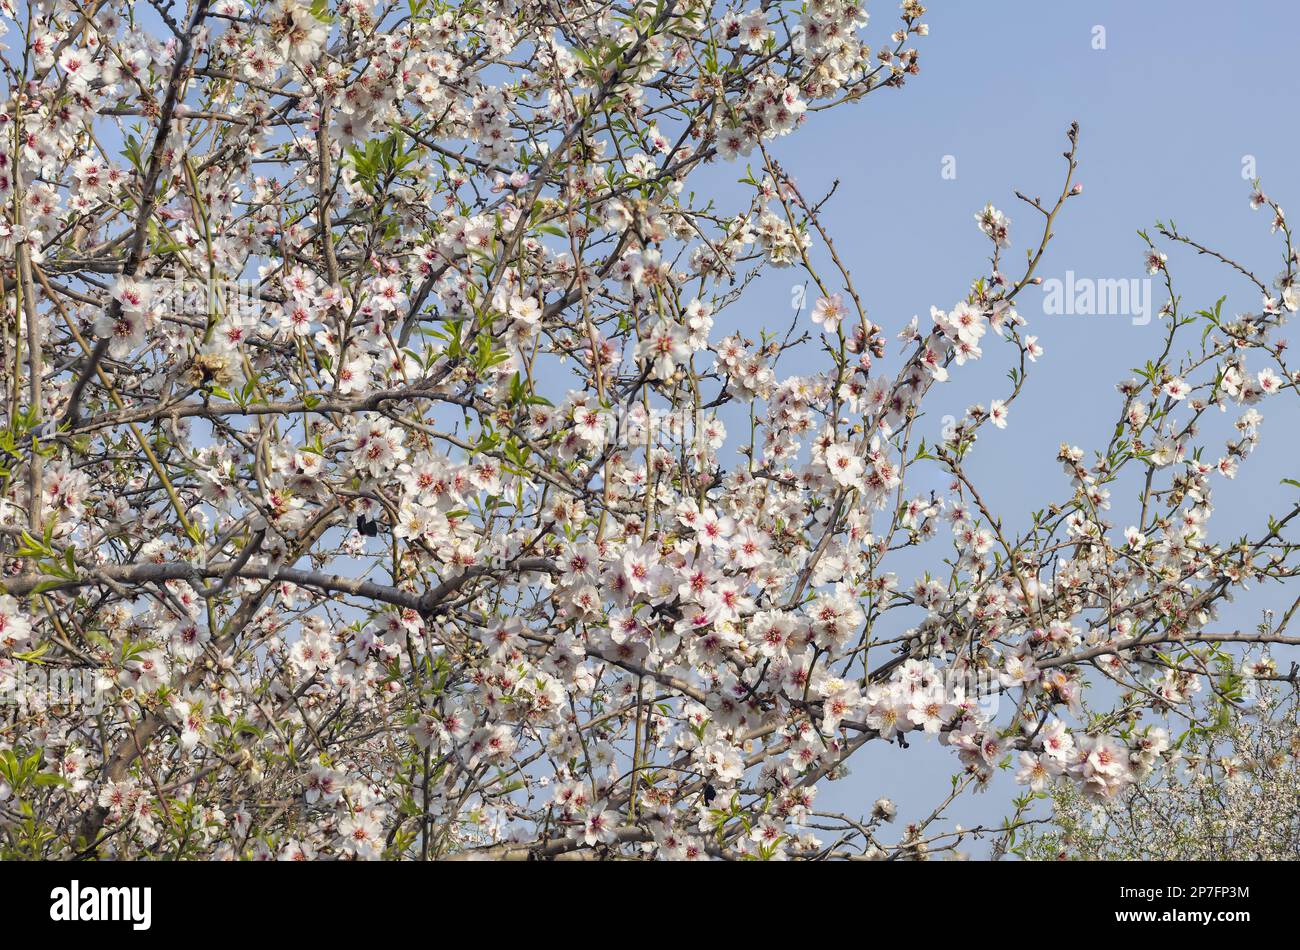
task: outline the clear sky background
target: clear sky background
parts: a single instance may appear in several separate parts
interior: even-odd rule
[[[1135,231],[1173,217],[1182,231],[1242,262],[1267,282],[1282,270],[1281,252],[1265,211],[1250,211],[1242,158],[1252,155],[1265,191],[1287,209],[1299,209],[1296,37],[1300,37],[1300,4],[1292,2],[1211,2],[936,0],[927,4],[931,35],[917,42],[922,70],[901,90],[879,90],[862,103],[816,114],[797,133],[775,142],[774,153],[811,199],[841,181],[823,217],[873,318],[892,336],[916,313],[928,320],[929,307],[950,308],[984,269],[989,246],[972,215],[989,200],[1013,219],[1008,276],[1041,237],[1041,217],[1012,193],[1055,197],[1062,182],[1066,128],[1073,119],[1082,125],[1078,179],[1085,193],[1065,205],[1041,277],[1144,278],[1144,245]],[[1120,316],[1045,316],[1042,290],[1028,287],[1016,304],[1045,348],[1005,432],[984,428],[971,467],[990,506],[1012,525],[1069,490],[1054,454],[1063,440],[1090,450],[1104,446],[1120,408],[1113,386],[1160,350],[1163,329],[1158,319],[1143,328]],[[910,749],[880,748],[854,759],[851,777],[823,786],[818,807],[862,813],[882,793],[899,801],[899,822],[929,814],[958,765],[954,754],[918,736]],[[1300,417],[1292,400],[1264,402],[1261,446],[1234,482],[1217,482],[1211,536],[1223,540],[1262,523],[1294,493],[1278,480],[1300,475]],[[1259,292],[1225,267],[1180,247],[1166,250],[1185,308],[1202,309],[1226,293],[1225,314],[1258,310]],[[1004,394],[1008,354],[1001,346],[986,346],[982,366],[960,370],[927,401],[932,442],[944,415]],[[787,327],[791,270],[767,278],[724,315],[719,330]],[[967,825],[999,821],[1015,788],[1007,774],[988,793],[961,801],[949,814]],[[1235,623],[1257,623],[1259,605],[1285,606],[1276,587],[1235,608]],[[872,43],[894,28],[897,3],[870,3]],[[780,366],[780,375],[815,369],[812,352]],[[1130,479],[1111,514],[1121,530],[1124,504],[1138,491]],[[945,155],[955,158],[956,179],[941,176]],[[1096,26],[1105,28],[1105,49],[1093,49]],[[734,181],[739,165],[708,172]],[[1165,299],[1157,282],[1153,307]]]

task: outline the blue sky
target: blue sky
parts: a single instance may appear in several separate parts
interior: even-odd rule
[[[1019,263],[1040,238],[1039,214],[1013,197],[1016,189],[1046,198],[1059,192],[1068,124],[1079,121],[1081,197],[1068,202],[1038,273],[1044,277],[1145,278],[1140,229],[1172,217],[1182,231],[1244,263],[1267,281],[1283,268],[1266,212],[1250,211],[1242,159],[1252,155],[1265,191],[1287,209],[1300,203],[1300,185],[1292,173],[1300,131],[1294,119],[1296,67],[1290,50],[1300,31],[1300,4],[1285,2],[1008,2],[1004,0],[936,0],[928,5],[931,36],[918,41],[922,69],[902,90],[879,90],[862,103],[816,114],[795,134],[776,142],[773,152],[810,198],[841,182],[823,217],[873,319],[892,335],[914,315],[953,305],[984,268],[989,246],[972,217],[989,200],[1012,218],[1012,246],[1005,261]],[[1055,453],[1062,440],[1090,449],[1104,445],[1120,407],[1113,385],[1158,352],[1163,332],[1158,319],[1141,328],[1124,317],[1044,315],[1042,291],[1029,287],[1016,302],[1045,349],[1005,431],[984,430],[971,465],[987,501],[1012,524],[1067,490]],[[957,759],[932,741],[917,738],[910,749],[881,748],[854,759],[851,777],[823,787],[818,806],[859,813],[883,793],[900,802],[900,822],[927,814],[945,792]],[[1294,437],[1300,414],[1282,402],[1265,402],[1261,446],[1234,481],[1216,487],[1216,538],[1260,524],[1290,496],[1278,480],[1299,475]],[[1202,309],[1226,293],[1226,313],[1258,309],[1258,291],[1223,266],[1178,248],[1166,249],[1185,308]],[[989,345],[983,362],[934,393],[928,421],[937,435],[941,416],[1003,395],[1008,357]],[[790,270],[769,278],[726,314],[718,329],[788,326]],[[965,824],[996,822],[1005,814],[1013,784],[1005,777],[989,793],[961,801],[949,814]],[[871,32],[875,42],[894,26],[897,4],[873,3]],[[1274,589],[1236,609],[1237,622],[1256,622],[1259,604],[1282,599]],[[812,352],[782,365],[782,375],[814,368]],[[945,155],[955,158],[956,179],[941,176]],[[1094,49],[1095,26],[1105,29],[1105,49]],[[736,167],[716,170],[734,180]],[[1158,284],[1153,306],[1164,301]]]

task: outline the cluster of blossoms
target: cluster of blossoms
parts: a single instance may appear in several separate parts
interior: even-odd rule
[[[1215,699],[1218,709],[1206,718],[1211,725],[1190,727],[1177,747],[1154,753],[1162,765],[1154,781],[1105,799],[1085,798],[1064,782],[1051,788],[1054,810],[1051,827],[1034,832],[1015,850],[1026,857],[1048,860],[1293,860],[1300,847],[1300,729],[1293,676],[1279,676],[1272,661],[1267,658],[1248,663],[1242,672],[1246,689],[1226,700]]]
[[[902,327],[892,356],[809,201],[769,152],[818,110],[902,85],[917,70],[922,4],[904,1],[896,31],[873,50],[862,3],[521,1],[475,5],[195,1],[165,17],[127,2],[29,5],[24,18],[0,1],[29,55],[9,56],[0,148],[5,269],[0,387],[9,406],[0,471],[0,682],[22,714],[0,723],[0,847],[5,855],[219,858],[552,857],[583,851],[678,858],[925,857],[991,832],[944,825],[948,803],[1009,765],[1031,790],[1062,782],[1097,800],[1113,800],[1160,761],[1169,739],[1152,717],[1185,704],[1231,659],[1231,640],[1293,643],[1283,623],[1252,634],[1215,630],[1218,605],[1244,584],[1293,576],[1299,563],[1285,516],[1231,546],[1214,543],[1208,524],[1213,480],[1232,477],[1257,442],[1263,403],[1297,387],[1274,331],[1294,309],[1296,256],[1279,209],[1288,268],[1257,313],[1211,321],[1198,350],[1176,365],[1173,335],[1190,321],[1170,289],[1167,355],[1126,384],[1113,443],[1094,456],[1063,446],[1064,495],[1015,536],[986,506],[964,466],[984,426],[1005,427],[1041,347],[1015,306],[1075,185],[1077,129],[1071,129],[1064,184],[1024,273],[1002,273],[1011,222],[991,206],[976,216],[992,247],[989,269],[953,307]],[[883,799],[861,817],[818,811],[818,791],[876,743],[951,748],[959,782],[894,835],[898,807]],[[806,328],[779,336],[713,332],[767,267],[799,269],[819,291]],[[1011,388],[926,445],[913,426],[928,392],[996,347],[1012,355]],[[697,196],[694,170],[739,156],[759,167],[738,198]],[[17,686],[39,664],[88,672],[91,695],[56,698]],[[1216,465],[1198,440],[1202,414],[1245,405]],[[1123,533],[1103,519],[1113,489],[1133,475],[1142,516]],[[1103,716],[1087,705],[1086,671],[1119,684],[1120,704]],[[935,571],[900,579],[898,550],[932,552]],[[241,287],[177,305],[177,280]],[[949,490],[918,495],[908,476],[921,467],[939,471]],[[790,375],[781,361],[821,345],[822,369]]]

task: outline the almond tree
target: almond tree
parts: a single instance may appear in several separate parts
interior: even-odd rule
[[[1151,234],[1151,268],[1168,286],[1163,351],[1119,390],[1113,439],[1093,452],[1062,445],[1063,493],[1034,512],[991,512],[966,467],[981,429],[1006,425],[1041,347],[1017,310],[1077,185],[1079,128],[1070,127],[1055,198],[1022,197],[1035,232],[1023,261],[1010,254],[1011,222],[990,204],[975,216],[991,247],[964,299],[904,328],[875,323],[818,211],[774,151],[824,110],[905,86],[926,29],[918,0],[870,21],[858,0],[734,2],[276,2],[57,0],[17,8],[2,0],[6,94],[0,132],[3,274],[0,681],[11,711],[0,735],[0,846],[8,857],[611,857],[908,858],[950,852],[980,837],[1003,849],[1033,817],[1027,798],[1004,828],[952,827],[947,807],[1017,759],[1025,783],[1064,782],[1102,800],[1123,792],[1161,758],[1167,716],[1190,715],[1193,689],[1222,689],[1250,644],[1296,645],[1289,619],[1241,631],[1219,620],[1221,605],[1246,583],[1272,593],[1297,570],[1292,508],[1226,539],[1209,524],[1212,485],[1233,475],[1257,442],[1263,398],[1291,398],[1297,383],[1275,330],[1296,307],[1296,254],[1281,210],[1268,199],[1286,268],[1274,284],[1168,226]],[[958,777],[907,809],[929,816],[898,829],[889,800],[847,815],[818,809],[817,790],[876,744],[948,746]],[[1008,391],[929,443],[916,426],[927,393],[980,357],[1009,363]],[[1224,260],[1252,293],[1247,315],[1193,309],[1177,296],[1163,248],[1183,246]],[[794,325],[723,335],[714,321],[743,322],[764,274],[785,269],[817,297]],[[1126,532],[1105,520],[1111,491],[1136,499],[1140,514]],[[708,165],[743,178],[725,195],[696,187]],[[1207,442],[1211,409],[1234,413],[1226,445]],[[943,495],[908,490],[926,468],[951,483]],[[932,563],[920,576],[897,576],[904,549]]]

